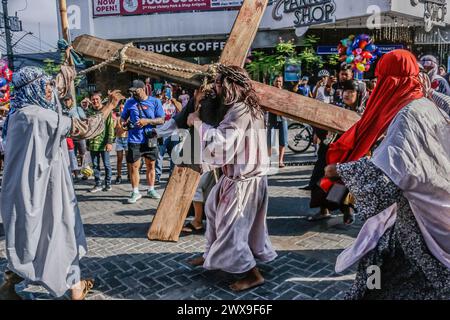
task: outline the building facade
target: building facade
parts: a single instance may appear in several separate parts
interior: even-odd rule
[[[195,63],[204,64],[217,60],[225,44],[242,2],[241,0],[68,0],[68,10],[71,38],[84,34],[90,34],[102,38],[125,43],[132,41],[136,47],[188,60]],[[320,54],[332,54],[339,41],[351,34],[366,33],[373,35],[379,45],[388,48],[406,47],[414,51],[416,42],[420,42],[419,34],[424,34],[428,37],[439,30],[445,30],[450,21],[449,5],[450,0],[360,0],[356,1],[340,0],[270,0],[251,49],[270,49],[276,45],[280,38],[286,40],[292,39],[300,49],[305,35],[314,34],[320,38],[318,49]],[[441,49],[441,59],[446,59],[445,40],[432,38]],[[420,43],[420,48],[424,51],[424,44]],[[97,74],[97,81],[101,78],[106,78]]]

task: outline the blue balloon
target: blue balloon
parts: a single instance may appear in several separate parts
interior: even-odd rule
[[[368,44],[365,49],[366,50],[372,53],[376,50],[377,47],[376,46],[372,44]]]
[[[356,38],[353,43],[352,48],[354,50],[358,48],[359,48],[360,39]]]
[[[6,79],[2,78],[0,78],[0,87],[2,87],[6,85],[8,84],[6,83],[8,83]]]
[[[346,52],[347,54],[347,56],[349,56],[353,54],[353,51],[351,47],[348,47]]]

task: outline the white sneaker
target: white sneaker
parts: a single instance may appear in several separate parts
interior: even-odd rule
[[[136,193],[137,192],[132,192],[130,196],[130,198],[128,198],[127,202],[130,204],[136,203],[138,200],[142,198],[142,194],[138,192]]]
[[[100,186],[94,186],[93,188],[88,191],[91,193],[95,193],[101,191],[102,191],[102,187]]]

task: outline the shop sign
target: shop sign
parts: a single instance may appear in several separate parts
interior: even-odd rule
[[[118,0],[93,0],[93,12],[94,16],[116,15],[121,13],[120,12],[120,1]]]
[[[295,28],[301,28],[326,23],[333,23],[336,19],[335,15],[336,7],[334,0],[276,0],[273,6],[272,17],[274,20],[279,21],[283,19],[283,15],[287,15],[292,16],[293,22]]]
[[[410,0],[412,6],[416,6],[420,3],[424,4],[424,13],[425,31],[430,32],[434,26],[440,26],[445,27],[446,25],[445,21],[445,17],[447,13],[447,0]]]
[[[200,56],[207,55],[216,54],[220,54],[225,46],[227,40],[193,40],[191,41],[183,41],[161,42],[150,42],[136,43],[136,47],[144,50],[161,54],[168,55]]]

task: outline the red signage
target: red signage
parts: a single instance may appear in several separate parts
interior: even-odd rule
[[[210,9],[210,0],[122,0],[121,13],[122,15],[133,14],[131,15],[140,14],[152,13],[169,12],[189,11],[198,10],[206,10]]]
[[[93,8],[94,16],[113,15],[136,15],[156,13],[171,12],[194,11],[219,10],[222,9],[238,8],[242,4],[242,0],[160,0],[93,0]]]

